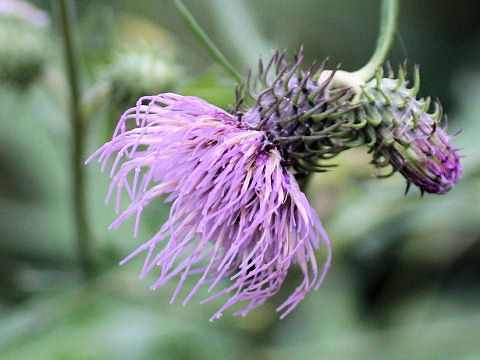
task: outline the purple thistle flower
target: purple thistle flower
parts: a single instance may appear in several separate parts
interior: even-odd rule
[[[120,209],[121,193],[126,191],[132,202],[110,227],[117,228],[127,217],[136,216],[134,236],[136,236],[142,211],[153,200],[162,195],[168,195],[166,201],[172,203],[169,219],[155,236],[123,260],[122,264],[142,252],[147,252],[141,278],[155,269],[160,274],[152,290],[178,275],[180,280],[170,302],[175,300],[189,274],[200,277],[183,301],[185,305],[203,284],[216,293],[201,303],[205,303],[224,295],[229,296],[224,305],[212,316],[211,320],[220,317],[224,310],[240,301],[247,300],[246,306],[235,314],[246,315],[250,310],[278,292],[292,264],[298,264],[303,274],[303,280],[290,296],[277,310],[282,312],[281,319],[293,310],[309,290],[319,287],[330,265],[331,249],[328,237],[318,217],[301,191],[293,174],[283,165],[280,153],[269,141],[263,131],[248,129],[232,115],[198,98],[168,93],[140,98],[136,107],[125,112],[116,128],[113,139],[94,153],[86,162],[98,157],[104,171],[110,158],[115,159],[110,173],[112,180],[107,201],[116,189],[117,213]],[[320,247],[320,235],[328,253],[322,269],[317,268],[314,251]],[[221,289],[220,281],[227,278],[228,284]]]

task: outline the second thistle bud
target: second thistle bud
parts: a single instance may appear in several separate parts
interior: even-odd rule
[[[396,79],[392,70],[387,78],[383,76],[383,70],[379,69],[375,78],[366,84],[361,81],[360,85],[342,88],[333,87],[340,84],[349,84],[349,81],[335,83],[335,71],[324,71],[323,65],[314,73],[312,67],[305,71],[301,69],[302,51],[296,55],[294,65],[284,61],[283,54],[276,53],[265,67],[261,61],[254,79],[248,71],[245,81],[237,90],[237,104],[232,111],[244,127],[264,132],[266,145],[274,147],[280,152],[284,165],[293,169],[298,178],[313,171],[326,171],[322,160],[331,158],[345,150],[366,144],[373,155],[373,164],[379,168],[391,166],[392,170],[386,177],[398,171],[407,179],[407,190],[413,182],[423,192],[442,194],[452,189],[461,177],[462,168],[458,151],[450,143],[451,136],[440,125],[443,115],[440,103],[436,102],[434,111],[430,112],[430,99],[417,98],[420,84],[418,68],[412,86],[406,78],[406,69],[401,68]]]
[[[372,80],[362,89],[361,98],[361,105],[356,111],[358,117],[365,119],[367,123],[363,130],[365,138],[373,154],[373,163],[380,168],[389,165],[393,166],[393,172],[398,171],[407,179],[407,192],[411,182],[416,185],[423,192],[442,194],[450,190],[461,177],[462,168],[458,151],[450,143],[451,135],[446,134],[446,129],[439,126],[443,116],[440,103],[436,102],[434,112],[429,112],[430,106],[430,99],[416,99],[420,82],[418,67],[415,72],[414,85],[408,88],[408,82],[405,77],[405,69],[401,68],[397,80],[393,76],[393,72],[385,79],[381,70],[377,74],[376,79]]]

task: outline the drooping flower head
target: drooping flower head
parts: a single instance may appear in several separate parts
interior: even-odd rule
[[[293,309],[309,290],[319,286],[330,263],[330,243],[319,219],[298,186],[296,179],[283,164],[279,150],[271,146],[264,132],[248,129],[232,115],[198,98],[169,94],[161,94],[157,96],[141,98],[136,106],[122,116],[112,140],[97,151],[90,159],[97,156],[105,168],[110,158],[114,158],[111,174],[113,179],[108,197],[116,191],[118,212],[122,190],[127,193],[132,202],[111,227],[116,227],[128,217],[136,215],[135,235],[137,231],[142,210],[153,200],[162,195],[168,195],[166,201],[172,202],[170,217],[155,236],[125,259],[124,262],[143,251],[147,254],[141,276],[155,270],[160,278],[151,288],[156,288],[177,275],[180,279],[172,300],[176,298],[186,278],[195,274],[200,277],[183,302],[187,303],[200,286],[204,285],[217,293],[203,302],[225,295],[229,298],[211,319],[219,317],[223,311],[239,301],[246,300],[248,304],[238,313],[243,315],[279,291],[291,264],[298,264],[303,274],[303,281],[279,309],[285,316]],[[321,241],[327,248],[327,260],[322,269],[318,268],[314,253]],[[221,279],[228,279],[229,283],[224,285]],[[135,122],[132,130],[129,122]]]
[[[131,203],[110,227],[117,227],[127,218],[136,216],[135,237],[143,209],[160,196],[172,203],[169,218],[156,235],[126,258],[124,262],[143,252],[147,255],[141,276],[151,272],[159,274],[153,290],[174,277],[179,277],[178,286],[171,299],[175,301],[188,276],[197,276],[196,282],[183,299],[186,304],[202,285],[215,293],[206,302],[224,296],[227,300],[211,319],[218,318],[224,310],[239,302],[246,304],[237,314],[244,315],[278,292],[292,264],[298,264],[303,274],[303,280],[289,297],[278,309],[284,317],[300,302],[308,291],[320,285],[330,265],[331,245],[320,221],[296,181],[313,171],[324,171],[327,166],[323,161],[351,148],[367,144],[373,153],[374,163],[379,167],[390,165],[423,191],[445,193],[460,179],[461,166],[457,152],[449,143],[449,136],[436,125],[439,114],[428,114],[428,101],[415,99],[417,88],[407,89],[404,79],[383,78],[380,73],[357,94],[352,88],[331,88],[334,71],[322,77],[323,64],[317,72],[300,69],[303,58],[301,51],[293,64],[286,63],[283,54],[276,53],[265,67],[260,60],[255,78],[249,70],[245,82],[237,88],[237,103],[229,113],[198,98],[168,93],[140,98],[135,107],[124,113],[111,140],[89,158],[98,157],[104,170],[113,157],[111,173],[112,181],[107,200],[116,192],[118,213],[122,191],[129,195]],[[314,253],[323,244],[326,251],[326,262],[319,268]]]

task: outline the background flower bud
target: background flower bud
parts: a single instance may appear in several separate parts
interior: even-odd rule
[[[20,90],[24,90],[41,75],[48,56],[49,43],[44,29],[18,18],[2,15],[0,13],[0,83],[16,88]]]
[[[122,111],[136,101],[139,97],[153,93],[160,93],[166,91],[171,91],[179,79],[180,73],[179,68],[170,61],[159,56],[152,51],[130,51],[128,52],[119,52],[114,58],[107,73],[107,76],[111,84],[111,93],[113,106]]]

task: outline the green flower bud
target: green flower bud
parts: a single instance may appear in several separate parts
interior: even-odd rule
[[[360,96],[360,106],[356,110],[356,116],[366,121],[366,125],[362,130],[365,139],[373,155],[373,164],[380,168],[390,165],[393,171],[388,176],[398,171],[407,179],[407,192],[411,182],[416,185],[424,192],[442,194],[451,189],[461,177],[462,168],[458,149],[453,148],[449,141],[452,136],[448,135],[445,128],[439,126],[443,116],[440,103],[436,102],[434,111],[430,113],[430,98],[422,99],[417,99],[420,83],[418,67],[416,68],[413,86],[408,88],[409,83],[405,75],[407,69],[401,67],[396,79],[392,70],[386,79],[381,68],[377,73],[375,79],[363,86]]]

